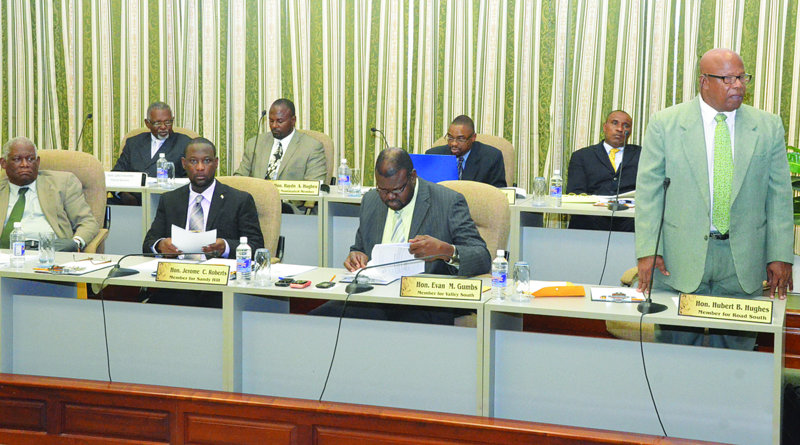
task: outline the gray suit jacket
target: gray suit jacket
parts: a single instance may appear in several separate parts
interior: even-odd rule
[[[84,196],[81,183],[75,175],[69,172],[40,170],[36,180],[37,194],[42,211],[47,221],[58,238],[65,239],[71,239],[75,236],[81,237],[87,244],[91,242],[99,231],[99,226]],[[10,190],[7,177],[0,180],[0,227],[4,227],[8,207]],[[23,220],[23,230],[25,221]]]
[[[295,133],[284,153],[278,173],[278,180],[319,180],[325,182],[327,174],[326,159],[322,144],[314,138],[295,129]],[[271,133],[263,133],[258,136],[258,147],[254,146],[256,137],[254,137],[247,141],[242,160],[234,175],[255,177],[263,179],[266,175],[272,147],[275,139]]]
[[[419,235],[428,235],[456,246],[460,257],[460,264],[458,269],[440,260],[425,263],[425,272],[429,273],[468,276],[477,275],[490,272],[492,260],[484,241],[480,236],[474,223],[470,216],[467,204],[462,195],[445,187],[418,178],[419,188],[409,233],[409,239]],[[375,244],[381,243],[387,216],[387,208],[374,188],[363,197],[360,212],[360,224],[351,251],[359,251],[370,255]]]
[[[711,219],[709,184],[705,143],[698,97],[691,101],[671,107],[656,114],[651,118],[643,141],[637,177],[636,252],[638,258],[653,255],[662,207],[664,178],[668,176],[671,180],[667,195],[661,246],[659,250],[671,275],[665,278],[666,284],[679,291],[692,292],[699,286],[704,272]],[[766,264],[773,261],[793,262],[793,220],[791,180],[786,153],[783,125],[779,117],[743,104],[736,113],[733,176],[730,218],[730,244],[737,277],[742,288],[749,293],[755,292],[766,277]]]

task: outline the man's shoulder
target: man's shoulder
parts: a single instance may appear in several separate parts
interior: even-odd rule
[[[138,146],[147,144],[149,147],[151,135],[150,131],[145,131],[145,132],[137,134],[128,138],[125,144],[127,146],[131,144]]]
[[[598,148],[602,148],[603,141],[601,140],[599,143],[584,147],[581,148],[575,151],[572,155],[573,158],[578,157],[586,156],[590,154]]]
[[[71,181],[75,181],[79,182],[78,178],[71,172],[66,171],[50,170],[40,170],[38,173],[37,181],[49,182],[63,184]]]
[[[737,112],[746,119],[754,122],[755,123],[767,123],[779,125],[782,125],[782,120],[778,115],[762,110],[746,104],[742,104]]]
[[[296,138],[298,145],[308,147],[314,150],[319,149],[323,149],[323,146],[321,142],[312,136],[300,130],[296,129],[293,137]]]
[[[427,194],[432,200],[442,202],[455,200],[462,196],[460,193],[442,185],[425,180],[421,178],[417,178],[420,183],[420,194]]]
[[[452,153],[447,145],[441,145],[443,146],[439,146],[433,147],[427,150],[425,154],[446,155],[451,155]]]
[[[171,137],[175,137],[175,144],[187,145],[191,142],[192,138],[187,135],[186,134],[173,132],[170,136]]]
[[[476,140],[473,144],[471,150],[478,152],[485,156],[502,156],[502,152],[496,147]]]

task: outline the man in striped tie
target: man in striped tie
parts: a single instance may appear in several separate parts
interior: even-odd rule
[[[781,117],[742,104],[750,78],[739,55],[727,49],[713,49],[703,55],[699,64],[699,95],[692,100],[656,113],[651,119],[643,141],[637,181],[636,244],[640,290],[646,290],[652,279],[654,287],[689,293],[747,298],[763,294],[762,281],[767,279],[769,295],[785,298],[787,290],[792,288],[793,236],[792,189]],[[752,350],[755,343],[755,334],[742,332],[730,336],[725,332],[679,329],[662,326],[656,332],[658,341]],[[662,242],[656,253],[656,242],[664,205]],[[658,271],[650,277],[654,263]]]

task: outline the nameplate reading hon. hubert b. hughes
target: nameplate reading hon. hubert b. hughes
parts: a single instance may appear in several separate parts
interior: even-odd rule
[[[466,300],[480,300],[482,292],[482,281],[477,279],[451,278],[416,276],[403,276],[401,283],[400,297],[436,298]]]
[[[189,263],[159,262],[155,280],[158,281],[219,285],[227,285],[229,277],[230,266],[218,264],[199,264]]]
[[[773,302],[769,300],[760,300],[687,294],[681,293],[678,311],[679,315],[707,318],[770,324],[772,319]]]

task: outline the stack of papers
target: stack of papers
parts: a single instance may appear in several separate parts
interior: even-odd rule
[[[423,273],[425,265],[423,261],[415,261],[401,264],[365,270],[359,277],[360,282],[362,277],[369,277],[369,284],[388,284],[399,279],[403,276],[415,275]],[[409,251],[409,243],[396,243],[394,244],[378,244],[373,247],[371,259],[367,265],[368,267],[406,260],[411,260],[415,258]],[[351,282],[356,274],[354,274],[343,277],[342,282]]]
[[[591,287],[591,295],[592,301],[621,302],[641,302],[645,301],[645,296],[640,292],[633,288],[623,287]]]

